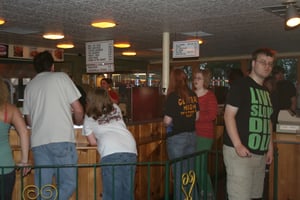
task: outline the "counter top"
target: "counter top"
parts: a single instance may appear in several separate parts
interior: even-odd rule
[[[92,146],[87,143],[76,143],[76,149],[79,150],[97,150],[97,146]],[[15,151],[16,150],[20,150],[21,148],[21,146],[19,145],[11,145],[11,149]]]
[[[300,134],[292,133],[275,133],[274,142],[274,143],[278,143],[293,144],[300,144]]]
[[[155,119],[140,121],[130,121],[130,120],[125,122],[125,123],[127,126],[141,124],[154,123],[158,122],[162,122],[163,119],[162,118],[159,118]],[[74,129],[82,129],[83,127],[83,125],[73,125]],[[29,129],[31,129],[31,127],[29,126],[26,127]],[[11,129],[15,129],[12,125],[11,128]]]

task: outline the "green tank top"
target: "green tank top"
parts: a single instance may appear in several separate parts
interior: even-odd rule
[[[0,175],[3,174],[7,174],[14,170],[14,168],[2,168],[5,167],[10,166],[14,166],[15,164],[13,157],[11,148],[9,142],[9,135],[8,133],[10,128],[10,124],[5,123],[2,121],[0,121]]]

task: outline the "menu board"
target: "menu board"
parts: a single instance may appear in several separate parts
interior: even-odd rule
[[[86,43],[86,65],[87,73],[99,73],[114,72],[114,55],[113,40],[109,40],[105,41],[101,41],[91,42]]]
[[[198,40],[188,40],[186,41],[174,41],[173,44],[173,58],[184,58],[195,57],[199,57],[199,45]]]

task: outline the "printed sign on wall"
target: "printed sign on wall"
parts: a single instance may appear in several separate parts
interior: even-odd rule
[[[101,41],[91,42],[86,43],[86,61],[87,73],[99,73],[114,72],[114,55],[113,40],[109,40],[105,41]]]
[[[199,57],[199,45],[198,40],[188,40],[186,41],[174,41],[173,44],[173,58],[184,58],[195,57]]]

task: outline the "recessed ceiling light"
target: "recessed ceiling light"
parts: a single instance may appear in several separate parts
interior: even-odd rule
[[[122,52],[122,55],[127,56],[135,56],[136,54],[136,52],[130,51],[129,51]]]
[[[70,43],[59,43],[59,45],[58,43],[56,47],[59,48],[65,49],[74,48],[74,44]]]
[[[1,18],[0,19],[0,25],[3,25],[5,22],[5,20]]]
[[[48,39],[56,40],[57,39],[63,39],[64,37],[64,35],[60,33],[47,33],[43,35],[43,38]]]
[[[128,43],[116,43],[115,42],[114,47],[119,48],[129,48],[131,45]]]
[[[97,21],[95,23],[94,21],[91,25],[94,27],[99,28],[111,28],[116,26],[116,23],[107,21]]]

